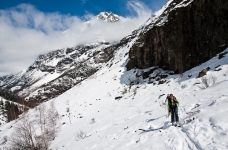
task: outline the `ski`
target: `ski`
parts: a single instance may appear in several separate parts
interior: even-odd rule
[[[182,125],[180,124],[178,125],[175,126],[177,127],[182,127]]]

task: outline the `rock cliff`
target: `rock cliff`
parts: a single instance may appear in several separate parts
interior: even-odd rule
[[[181,73],[206,61],[213,57],[216,54],[224,50],[228,45],[228,0],[169,0],[167,3],[168,5],[158,17],[154,15],[151,19],[152,20],[150,24],[144,27],[144,32],[140,34],[139,38],[131,48],[129,52],[129,57],[130,59],[127,65],[127,69],[129,70],[136,67],[141,69],[148,68],[152,66],[158,66],[168,70],[172,70],[177,73]]]

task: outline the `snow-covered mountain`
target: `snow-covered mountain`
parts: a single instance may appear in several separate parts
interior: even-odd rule
[[[213,4],[223,11],[227,11],[226,7],[228,3],[224,0],[224,6],[220,6],[220,2],[210,1],[206,6],[205,1],[183,0],[169,0],[163,8],[150,18],[138,29],[115,45],[104,43],[85,45],[51,52],[45,55],[41,55],[29,68],[26,72],[16,76],[8,76],[1,78],[2,85],[9,88],[18,90],[19,94],[27,97],[27,100],[48,101],[22,115],[19,119],[10,122],[0,127],[1,148],[13,146],[12,141],[23,139],[23,136],[17,139],[21,132],[16,132],[18,128],[29,125],[33,131],[31,135],[33,143],[39,145],[42,140],[52,149],[70,150],[77,149],[83,150],[88,149],[98,150],[103,149],[135,149],[173,149],[195,150],[200,149],[228,149],[227,105],[228,91],[227,87],[228,79],[228,51],[226,43],[218,49],[213,49],[226,39],[221,35],[218,42],[217,28],[213,32],[217,34],[213,39],[219,44],[211,46],[205,47],[198,53],[176,53],[172,42],[162,41],[166,35],[172,32],[169,28],[170,22],[175,21],[174,16],[183,23],[184,21],[183,15],[178,11],[188,11],[193,15],[196,9],[199,14],[202,14],[198,7],[209,9]],[[181,127],[171,126],[165,102],[166,95],[172,93],[181,102],[178,107]],[[184,69],[177,74],[178,70],[166,71],[165,60],[173,62],[183,60],[180,56],[188,56],[186,60],[196,61],[198,66],[191,64],[192,68],[188,70]],[[55,106],[59,116],[53,127],[43,131],[42,119],[39,113],[47,114],[44,108],[51,110]],[[187,42],[182,39],[173,44],[188,46],[196,37],[188,39],[187,30],[174,30],[183,36]],[[202,63],[197,59],[202,51],[209,52],[208,58],[217,50],[217,54]],[[208,43],[199,39],[198,48]],[[177,55],[177,59],[171,59],[166,54]],[[214,25],[222,25],[227,21],[221,20],[219,24],[215,23]],[[178,28],[180,24],[175,23],[170,26]],[[219,18],[225,15],[219,16],[215,15],[211,18]],[[151,55],[157,58],[149,61]],[[162,38],[151,39],[154,35]],[[149,53],[156,48],[156,53]],[[147,66],[150,63],[159,64]],[[207,38],[213,35],[208,33]],[[186,64],[177,64],[178,67]],[[55,128],[54,134],[50,131]],[[189,25],[185,27],[192,29]],[[163,51],[164,46],[168,48]],[[28,130],[19,130],[26,132]],[[158,34],[150,34],[156,32]]]
[[[102,12],[96,17],[98,18],[105,21],[110,22],[116,22],[120,20],[121,18],[121,17],[117,15],[112,13],[113,12],[107,13],[109,12]]]
[[[99,38],[92,43],[84,44],[69,48],[56,50],[39,56],[31,66],[26,70],[13,75],[9,75],[0,77],[0,86],[4,87],[18,93],[22,97],[26,97],[26,100],[36,100],[38,103],[49,99],[57,96],[64,92],[88,77],[97,71],[102,63],[108,61],[112,56],[115,46],[115,42],[110,43],[98,37]],[[102,21],[113,22],[118,21],[121,17],[112,13],[103,12],[97,15],[97,19],[102,19]],[[67,36],[68,31],[63,32],[63,36]]]
[[[27,97],[26,100],[38,100],[38,102],[41,102],[57,96],[84,80],[94,73],[99,69],[103,62],[107,61],[111,58],[113,51],[113,47],[107,42],[102,43],[94,43],[82,45],[76,47],[57,50],[44,55],[40,55],[35,61],[27,70],[26,72],[22,72],[15,75],[7,76],[1,78],[2,82],[2,86],[10,89],[17,92],[20,96]]]

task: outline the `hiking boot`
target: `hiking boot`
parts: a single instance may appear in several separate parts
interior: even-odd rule
[[[176,122],[176,125],[179,127],[182,125],[178,122]]]

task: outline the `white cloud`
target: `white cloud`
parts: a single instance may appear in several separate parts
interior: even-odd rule
[[[110,42],[117,41],[130,34],[134,30],[144,23],[148,19],[152,12],[144,5],[137,1],[133,2],[128,2],[127,5],[136,15],[127,17],[116,23],[108,23],[97,19],[94,15],[88,13],[83,17],[91,21],[90,22],[91,26],[88,27],[88,23],[76,16],[62,15],[58,13],[44,13],[36,9],[34,6],[26,4],[18,5],[17,7],[6,10],[0,10],[0,69],[0,76],[21,71],[25,69],[34,62],[38,55],[47,53],[53,50],[62,48],[71,47],[87,42],[92,42],[99,38],[102,38]]]
[[[88,1],[86,0],[82,0],[81,3],[81,5],[83,5]]]

